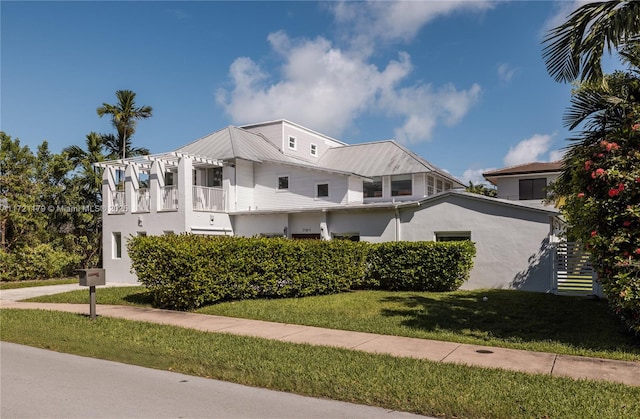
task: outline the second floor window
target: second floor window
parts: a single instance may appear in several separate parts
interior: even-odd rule
[[[289,149],[291,149],[296,150],[297,146],[296,141],[296,137],[290,136],[288,138],[288,145]]]
[[[546,198],[546,178],[540,178],[536,179],[523,179],[519,180],[519,200],[525,200],[542,199]]]
[[[317,145],[315,144],[311,144],[310,147],[310,155],[315,157],[316,155],[317,157]]]
[[[316,189],[317,189],[316,193],[316,197],[328,197],[329,195],[329,185],[326,183],[322,184],[318,184]]]
[[[412,175],[408,175],[399,175],[391,176],[391,196],[412,196]]]
[[[288,190],[289,188],[289,177],[287,176],[279,176],[278,179],[278,190]]]
[[[375,198],[382,197],[382,178],[378,176],[379,177],[372,177],[372,182],[363,182],[363,194],[364,198]]]

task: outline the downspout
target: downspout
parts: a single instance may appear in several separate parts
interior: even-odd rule
[[[394,206],[394,210],[395,228],[395,242],[400,241],[400,227],[399,210],[397,206]]]

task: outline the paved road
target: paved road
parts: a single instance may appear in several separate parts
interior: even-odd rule
[[[0,346],[0,415],[3,419],[18,418],[386,418],[418,418],[419,416],[372,407],[306,397],[169,372],[150,369],[102,360],[59,353],[10,343],[2,342]]]

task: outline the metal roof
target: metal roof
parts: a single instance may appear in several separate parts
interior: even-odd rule
[[[265,160],[286,162],[289,160],[276,146],[261,135],[239,128],[233,126],[229,126],[220,130],[203,137],[177,149],[174,151],[201,155],[223,160],[242,159],[256,162],[260,162]]]
[[[435,172],[459,185],[464,186],[459,180],[392,140],[381,141],[337,147],[327,150],[318,162],[318,165],[335,170],[349,170],[366,177],[428,172]]]

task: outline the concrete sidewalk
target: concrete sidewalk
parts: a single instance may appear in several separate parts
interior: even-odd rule
[[[97,315],[102,316],[171,325],[208,332],[214,332],[257,337],[295,343],[303,343],[344,348],[373,353],[389,354],[393,356],[423,359],[482,367],[503,369],[538,374],[615,382],[633,386],[640,386],[640,362],[629,362],[491,347],[376,334],[328,329],[306,326],[165,310],[127,306],[97,305]],[[53,310],[89,315],[89,304],[64,304],[9,301],[7,290],[0,293],[0,308]]]

